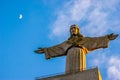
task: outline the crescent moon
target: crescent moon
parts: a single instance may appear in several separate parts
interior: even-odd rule
[[[21,18],[23,17],[21,13],[19,16],[19,19],[23,19]]]

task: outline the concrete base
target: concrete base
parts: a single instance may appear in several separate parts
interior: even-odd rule
[[[102,80],[102,78],[98,69],[99,68],[96,68],[92,69],[86,70],[82,72],[71,73],[67,74],[63,74],[49,77],[43,78],[39,78],[35,80]]]

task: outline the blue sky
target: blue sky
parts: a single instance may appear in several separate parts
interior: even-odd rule
[[[120,35],[120,0],[63,0],[30,0],[32,1],[26,0],[1,0],[0,3],[0,45],[0,59],[0,80],[34,80],[36,76],[37,77],[41,77],[41,76],[64,72],[65,70],[65,64],[66,58],[65,56],[56,58],[53,58],[49,60],[46,60],[44,54],[40,55],[39,54],[35,54],[33,51],[39,47],[48,47],[62,42],[68,38],[69,36],[69,26],[72,24],[78,24],[80,27],[82,34],[86,36],[100,36],[112,33],[116,33]],[[119,51],[120,45],[120,39],[119,37],[115,40],[110,42],[109,47],[106,49],[101,49],[91,52],[87,55],[87,67],[89,68],[97,66],[99,67],[103,80],[120,80],[120,49]],[[21,13],[22,17],[20,18],[19,19]]]

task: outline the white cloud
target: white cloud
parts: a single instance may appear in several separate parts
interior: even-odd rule
[[[100,49],[96,50],[91,52],[92,53],[89,52],[88,56],[87,54],[87,59],[88,59],[90,60],[86,60],[88,61],[88,65],[90,65],[87,67],[96,66],[103,67],[103,64],[106,64],[107,60],[108,62],[108,57],[105,57],[110,53],[107,49],[103,50],[105,49]],[[105,68],[107,65],[104,65]],[[90,58],[91,59],[89,59],[89,58]],[[91,65],[91,63],[92,63],[92,64]]]
[[[101,53],[101,51],[96,51],[99,53],[95,53],[94,56],[97,56],[87,62],[92,63],[92,65],[97,66],[95,65],[99,66],[100,69],[106,69],[106,72],[103,72],[107,74],[106,79],[107,80],[120,80],[120,60],[119,56],[111,55],[113,56],[110,56],[106,55],[111,53],[109,52],[105,52]]]
[[[116,57],[112,57],[109,59],[108,66],[108,71],[107,69],[108,76],[108,80],[120,80],[120,61],[119,57],[118,57],[114,56]]]
[[[84,16],[86,15],[83,13],[86,13],[88,6],[89,8],[90,0],[84,0],[86,1],[83,0],[79,1],[81,0],[77,0],[75,1],[70,1],[64,5],[63,9],[60,11],[58,11],[58,15],[56,20],[53,24],[52,31],[50,36],[59,37],[59,39],[62,35],[62,38],[64,34],[68,34],[69,30],[69,27],[70,25],[80,21],[83,17]]]
[[[119,7],[118,8],[120,1],[120,0],[96,0],[98,1],[94,0],[73,0],[75,1],[69,0],[71,1],[66,2],[61,9],[57,11],[57,18],[53,23],[52,31],[51,32],[50,36],[59,39],[66,37],[66,34],[68,34],[69,28],[70,25],[73,24],[78,24],[83,26],[81,28],[82,33],[86,35],[92,36],[96,36],[103,35],[108,33],[108,31],[115,32],[119,32],[120,28],[120,21],[119,23],[120,19],[120,15],[117,15],[117,13],[120,13],[120,11],[118,11]],[[84,25],[81,24],[86,24]],[[114,30],[113,28],[114,26]],[[115,17],[117,18],[114,18]]]

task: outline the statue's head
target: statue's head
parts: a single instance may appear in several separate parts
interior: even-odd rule
[[[70,26],[70,32],[71,36],[75,36],[80,34],[80,30],[78,26],[79,25],[74,24]]]
[[[74,36],[78,36],[79,38],[80,39],[84,37],[81,33],[80,35],[80,30],[78,26],[79,25],[74,24],[70,26],[70,38],[69,36],[68,40],[73,38]]]

